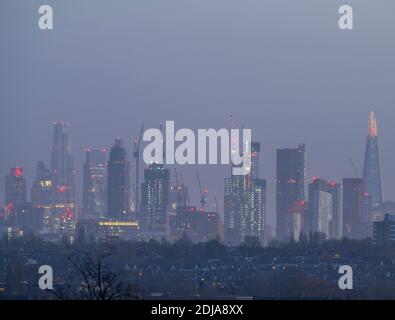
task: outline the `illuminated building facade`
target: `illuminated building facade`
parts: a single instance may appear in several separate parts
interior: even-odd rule
[[[55,228],[57,232],[64,233],[72,232],[74,228],[76,215],[75,196],[75,174],[74,161],[71,146],[71,138],[69,128],[69,124],[64,122],[55,122],[54,125],[53,140],[51,158],[52,190],[52,209],[55,221]]]
[[[105,217],[106,213],[107,183],[107,149],[87,149],[85,152],[85,161],[83,167],[83,190],[82,213],[83,218],[101,218]]]
[[[52,223],[51,218],[52,218],[51,211],[52,210],[51,201],[52,179],[50,170],[42,160],[37,163],[36,174],[36,179],[33,183],[31,190],[31,200],[35,208],[43,208],[43,214],[44,220],[43,222],[45,227],[49,227]]]
[[[251,172],[245,176],[235,175],[225,179],[224,202],[224,232],[225,242],[230,245],[235,246],[247,241],[252,241],[263,245],[264,239],[265,216],[266,196],[266,180],[259,178],[259,166],[260,144],[257,142],[251,142]]]
[[[161,164],[152,163],[144,171],[144,182],[141,186],[142,195],[141,204],[141,220],[142,230],[146,237],[160,239],[169,235],[168,207],[169,203],[170,175],[169,170],[164,168],[165,167]]]

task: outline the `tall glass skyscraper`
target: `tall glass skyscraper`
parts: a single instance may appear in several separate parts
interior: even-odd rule
[[[87,149],[85,152],[85,161],[83,167],[83,199],[82,216],[89,218],[104,218],[106,211],[106,205],[107,165],[107,149]]]
[[[288,239],[295,234],[295,228],[300,229],[303,227],[305,203],[307,199],[306,157],[306,149],[304,144],[300,144],[297,148],[289,149],[277,149],[276,168],[276,237],[282,240]]]
[[[74,227],[75,215],[75,172],[73,154],[72,156],[71,138],[69,128],[69,124],[64,122],[55,122],[54,127],[53,140],[51,158],[52,188],[52,204],[54,219],[56,222],[55,227],[58,231],[67,232]]]
[[[167,211],[168,213],[170,180],[170,174],[169,170],[164,168],[163,164],[152,163],[144,171],[144,182],[141,186],[142,197],[141,202],[141,215],[140,219],[143,231],[148,238],[154,238],[159,240],[163,237],[168,236],[169,228]]]
[[[368,193],[372,198],[372,202],[373,206],[380,204],[382,201],[382,190],[381,179],[380,166],[378,145],[377,122],[374,114],[372,110],[369,116],[369,130],[366,142],[365,156],[363,173],[364,187],[364,191]]]
[[[260,143],[256,142],[252,142],[251,147],[251,172],[245,176],[235,175],[225,179],[224,204],[224,232],[225,242],[229,245],[238,245],[243,242],[260,244],[264,243],[265,214],[266,204],[266,179],[259,179],[259,165]]]
[[[118,138],[115,140],[115,144],[111,149],[108,164],[108,175],[107,179],[108,183],[108,217],[114,219],[125,219],[130,212],[130,162],[127,157],[126,149],[124,148],[122,139]]]
[[[31,200],[35,208],[42,208],[44,216],[44,227],[50,227],[52,220],[52,208],[51,201],[52,179],[50,170],[42,160],[37,163],[36,175],[36,179],[33,183],[31,190]]]

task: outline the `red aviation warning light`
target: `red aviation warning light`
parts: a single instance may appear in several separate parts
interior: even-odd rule
[[[14,170],[13,175],[18,178],[23,176],[23,169],[20,167],[16,167]]]

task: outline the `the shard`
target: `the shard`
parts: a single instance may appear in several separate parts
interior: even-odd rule
[[[363,173],[364,189],[365,192],[372,197],[372,205],[379,205],[382,201],[382,189],[380,167],[378,144],[377,123],[373,110],[369,116],[369,123],[368,134],[366,142],[365,156]]]

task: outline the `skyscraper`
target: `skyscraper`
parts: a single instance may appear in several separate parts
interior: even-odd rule
[[[363,180],[358,178],[345,178],[343,181],[343,236],[352,239],[359,239],[371,236],[373,224],[371,216],[369,220],[367,217],[371,215],[371,196],[364,192]]]
[[[124,148],[122,139],[118,138],[115,140],[115,144],[111,149],[107,169],[107,177],[108,185],[107,183],[108,193],[108,218],[123,220],[130,211],[130,162],[127,157],[126,149]]]
[[[55,122],[54,125],[53,141],[51,157],[52,190],[52,208],[54,217],[57,223],[56,223],[55,227],[58,231],[67,232],[74,227],[75,215],[75,171],[71,145],[71,138],[69,128],[69,124],[64,122]]]
[[[365,156],[364,163],[363,176],[365,192],[372,196],[372,202],[373,206],[377,206],[383,201],[382,194],[381,175],[380,170],[380,166],[378,144],[378,139],[377,122],[374,114],[372,110],[369,116],[369,128],[366,143]]]
[[[14,207],[18,204],[22,204],[26,202],[26,180],[23,175],[23,169],[20,167],[10,168],[10,174],[6,176],[5,183],[5,202],[6,206],[10,208],[10,209]]]
[[[332,218],[330,222],[329,229],[329,239],[341,239],[343,236],[343,187],[341,184],[330,181],[328,184],[328,191],[332,197]]]
[[[245,177],[240,175],[232,175],[225,179],[224,196],[224,232],[225,242],[229,245],[239,245],[242,241],[241,236],[242,222],[242,218],[245,214],[244,215],[245,207],[245,191]]]
[[[295,207],[299,208],[303,208],[307,198],[306,164],[306,150],[304,144],[300,144],[297,148],[291,149],[277,149],[276,170],[276,234],[277,238],[282,240],[290,238],[294,233],[292,225],[290,225],[290,221],[295,221],[290,216],[293,212]],[[303,225],[304,215],[302,211],[301,222]]]
[[[43,222],[45,227],[50,227],[52,218],[51,212],[52,208],[51,203],[51,196],[52,180],[51,173],[49,169],[43,161],[39,161],[37,164],[36,175],[36,179],[33,183],[31,191],[31,200],[34,207],[43,209]]]
[[[226,243],[230,245],[238,245],[243,242],[251,242],[263,244],[264,240],[265,215],[266,201],[266,179],[259,179],[259,167],[260,143],[256,142],[252,142],[251,147],[251,172],[245,176],[237,175],[231,175],[231,177],[225,179],[224,206],[224,235]]]
[[[325,234],[328,239],[330,235],[330,227],[332,219],[332,206],[333,204],[332,199],[332,195],[328,189],[328,182],[322,179],[316,178],[309,186],[309,205],[308,214],[311,226],[310,231],[313,232],[319,232]]]
[[[146,237],[160,239],[169,235],[168,207],[169,203],[170,174],[169,170],[164,168],[163,164],[152,163],[144,171],[144,181],[141,186],[142,197],[141,200],[141,220],[142,229]]]
[[[87,218],[104,218],[106,211],[106,201],[107,169],[107,162],[106,157],[107,153],[107,149],[87,149],[85,152],[85,161],[83,167],[83,192],[82,215]]]

